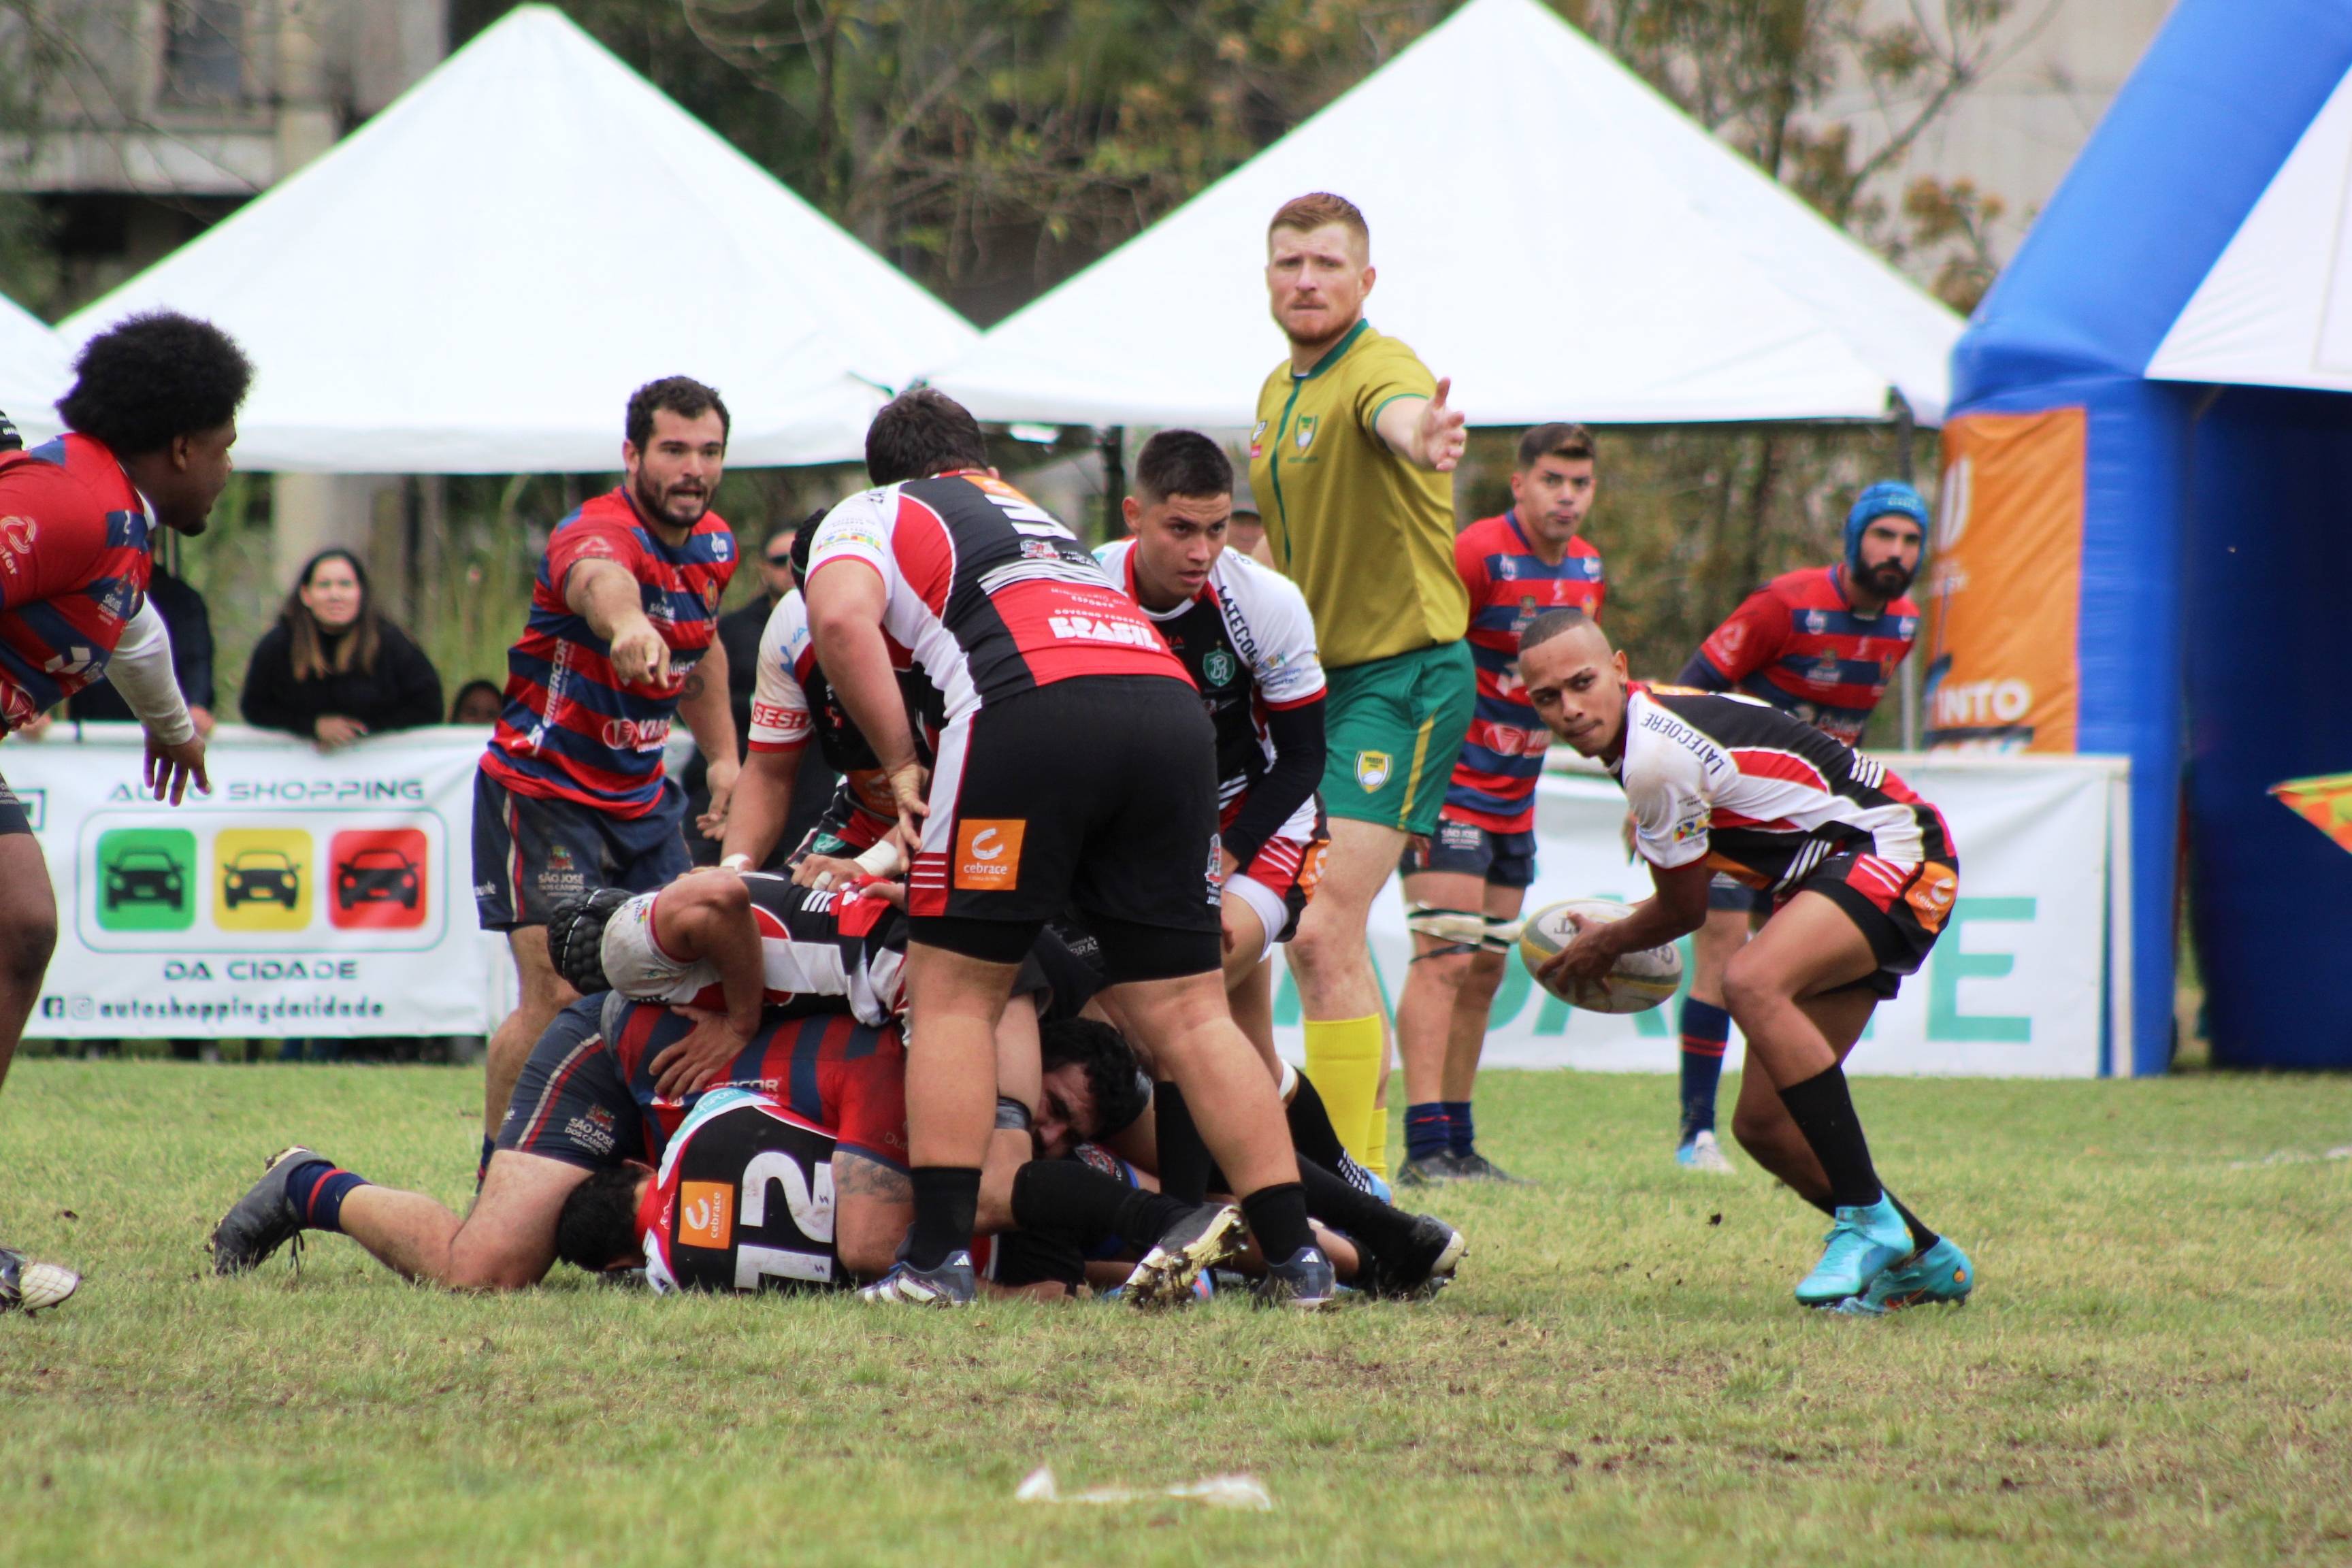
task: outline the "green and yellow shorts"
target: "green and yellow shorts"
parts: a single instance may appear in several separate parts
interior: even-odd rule
[[[1328,816],[1377,823],[1418,836],[1433,832],[1451,774],[1473,717],[1475,696],[1475,667],[1467,643],[1458,641],[1328,671],[1326,718],[1328,754],[1320,797]]]

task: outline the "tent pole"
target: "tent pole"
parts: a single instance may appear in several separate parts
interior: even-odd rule
[[[1104,503],[1100,541],[1106,542],[1118,539],[1125,532],[1120,507],[1127,485],[1124,460],[1125,426],[1103,426],[1098,433],[1098,446],[1102,462],[1104,483]]]
[[[1920,745],[1920,687],[1917,657],[1906,657],[1901,667],[1899,682],[1902,746],[1905,752],[1916,752]],[[1895,432],[1897,443],[1896,468],[1898,477],[1906,484],[1915,483],[1915,422],[1912,408],[1899,392],[1892,394]],[[1927,542],[1922,540],[1923,564]]]

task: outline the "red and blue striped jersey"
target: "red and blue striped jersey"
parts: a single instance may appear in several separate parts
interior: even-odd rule
[[[152,566],[149,548],[151,521],[143,500],[110,449],[89,436],[69,434],[29,452],[0,454],[0,728],[13,731],[101,677],[127,626],[142,605]]]
[[[1510,510],[1470,524],[1455,537],[1455,568],[1469,592],[1471,613],[1467,637],[1475,666],[1476,695],[1472,723],[1452,773],[1444,815],[1500,833],[1529,832],[1534,820],[1533,795],[1551,734],[1526,699],[1516,670],[1519,637],[1535,616],[1552,608],[1575,607],[1599,617],[1606,589],[1601,553],[1580,535],[1573,538],[1556,566],[1537,554],[1514,513]]]
[[[717,512],[707,512],[680,547],[664,543],[622,489],[590,500],[556,527],[536,579],[526,630],[511,648],[504,710],[481,766],[515,795],[567,799],[620,817],[640,817],[657,805],[663,781],[663,752],[688,677],[715,639],[718,605],[739,563],[731,531]],[[574,565],[591,559],[613,562],[630,571],[640,584],[644,611],[672,651],[671,680],[660,690],[621,685],[609,660],[609,644],[565,603],[563,582]]]
[[[1908,596],[1897,598],[1874,616],[1858,613],[1847,598],[1837,566],[1785,573],[1751,595],[1710,636],[1683,672],[1681,684],[1714,690],[1736,689],[1781,709],[1849,746],[1858,744],[1869,718],[1916,637],[1921,611]]]
[[[876,1029],[843,1012],[786,1018],[771,1010],[745,1049],[701,1093],[730,1087],[771,1096],[796,1116],[833,1132],[840,1148],[902,1170],[908,1161],[904,1091],[906,1058],[897,1026]],[[614,993],[604,1010],[605,1041],[647,1125],[648,1143],[666,1146],[699,1096],[678,1101],[658,1094],[651,1063],[693,1026],[662,1003],[632,1003]]]

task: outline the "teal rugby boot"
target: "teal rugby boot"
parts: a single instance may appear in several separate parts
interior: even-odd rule
[[[1832,1310],[1849,1315],[1879,1316],[1917,1305],[1964,1304],[1975,1286],[1975,1269],[1968,1255],[1947,1237],[1924,1251],[1879,1271],[1862,1293],[1841,1301]]]
[[[1821,1261],[1795,1288],[1796,1298],[1802,1305],[1821,1307],[1861,1294],[1871,1280],[1887,1267],[1906,1258],[1913,1249],[1909,1232],[1900,1214],[1883,1192],[1879,1200],[1868,1206],[1838,1207]]]

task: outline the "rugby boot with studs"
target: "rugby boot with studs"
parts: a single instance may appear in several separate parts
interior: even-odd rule
[[[1839,1301],[1832,1310],[1846,1315],[1880,1316],[1915,1306],[1936,1304],[1964,1305],[1975,1284],[1975,1270],[1968,1255],[1948,1237],[1939,1238],[1934,1246],[1879,1271],[1861,1294]]]
[[[1241,1210],[1234,1205],[1200,1205],[1171,1226],[1136,1266],[1122,1288],[1124,1300],[1139,1310],[1175,1306],[1199,1299],[1194,1287],[1217,1266],[1232,1259],[1241,1249],[1244,1223]]]
[[[859,1289],[859,1299],[869,1303],[950,1309],[971,1304],[977,1297],[977,1277],[970,1253],[959,1248],[936,1268],[920,1270],[906,1260],[898,1261],[884,1276]]]
[[[76,1271],[60,1265],[35,1261],[14,1250],[0,1247],[0,1316],[14,1310],[29,1315],[60,1305],[79,1289],[82,1279]]]
[[[1510,1174],[1474,1149],[1470,1152],[1452,1154],[1454,1180],[1481,1182],[1509,1185],[1531,1185],[1535,1184]]]
[[[1340,1290],[1332,1264],[1319,1247],[1311,1246],[1301,1247],[1285,1261],[1269,1263],[1265,1277],[1253,1289],[1254,1300],[1262,1307],[1280,1307],[1301,1311],[1321,1311],[1338,1305]]]
[[[294,1259],[299,1268],[302,1218],[288,1189],[290,1177],[306,1164],[325,1158],[308,1147],[293,1145],[270,1158],[260,1180],[225,1215],[209,1236],[215,1275],[231,1276],[255,1268],[289,1242],[296,1243]]]
[[[1733,1169],[1712,1131],[1703,1130],[1678,1146],[1675,1154],[1676,1164],[1684,1170],[1708,1174],[1730,1174]]]
[[[1795,1288],[1796,1300],[1806,1306],[1822,1307],[1861,1294],[1878,1272],[1907,1257],[1913,1249],[1909,1230],[1893,1203],[1883,1194],[1873,1205],[1837,1207],[1821,1261]]]
[[[1356,1280],[1357,1288],[1374,1299],[1421,1300],[1431,1299],[1453,1282],[1456,1269],[1466,1250],[1466,1239],[1460,1232],[1431,1215],[1412,1215],[1411,1246],[1395,1256],[1378,1253],[1359,1238],[1354,1238],[1361,1263]]]

